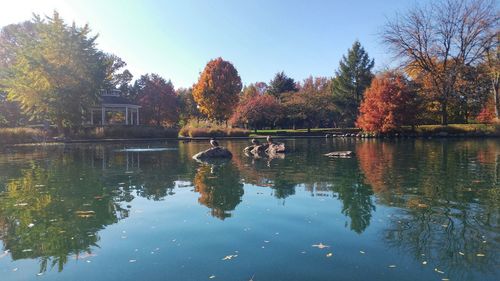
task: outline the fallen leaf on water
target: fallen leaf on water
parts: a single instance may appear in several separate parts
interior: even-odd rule
[[[363,251],[358,251],[362,254],[365,254],[365,252]]]
[[[208,279],[213,279],[217,276],[214,275],[212,275],[208,277],[210,278]]]
[[[42,273],[39,273],[35,275],[40,276],[44,274]]]
[[[329,253],[325,256],[328,257],[332,257],[333,255],[333,253]]]
[[[444,272],[439,270],[440,269],[435,268],[434,271],[441,274],[444,274]]]
[[[132,260],[134,259],[128,261],[131,263],[135,263],[136,261],[137,260]]]
[[[324,243],[321,243],[317,244],[313,244],[312,247],[315,247],[321,249],[327,248],[331,247],[328,245],[322,244]]]
[[[225,256],[222,260],[230,260],[237,257],[239,255],[229,255]]]
[[[15,272],[18,271],[18,268],[15,268],[11,271]]]
[[[486,254],[479,253],[475,255],[478,257],[484,257],[485,255]]]
[[[13,205],[17,207],[18,206],[26,206],[29,204],[27,203],[18,203]]]
[[[460,255],[464,256],[465,254],[463,252],[459,252]]]
[[[22,252],[31,252],[34,250],[30,249],[26,249],[22,250]]]
[[[425,265],[427,264],[427,261],[423,261],[422,264]]]
[[[392,268],[396,268],[396,265],[390,265],[387,267]]]
[[[30,228],[34,227],[35,225],[32,223],[31,223],[27,226]]]

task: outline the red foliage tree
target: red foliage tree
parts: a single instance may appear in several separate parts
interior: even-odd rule
[[[395,72],[386,72],[374,78],[370,86],[365,92],[363,101],[360,107],[360,114],[357,119],[356,125],[363,130],[371,132],[380,132],[384,133],[396,130],[403,125],[414,125],[416,121],[417,106],[416,101],[416,93],[412,91],[403,75]]]
[[[159,126],[171,126],[176,124],[179,120],[179,106],[178,101],[174,87],[171,81],[167,81],[157,74],[145,74],[135,83],[138,88],[137,101],[142,106],[141,111],[141,117],[143,124],[147,124]]]
[[[257,129],[267,125],[273,126],[275,121],[279,118],[281,110],[281,106],[274,96],[267,94],[262,95],[256,95],[248,98],[244,103],[240,103],[237,107],[233,115],[230,120],[231,124],[244,124],[252,128]]]
[[[494,100],[490,98],[478,115],[476,118],[477,121],[481,123],[492,124],[495,118],[495,105]]]

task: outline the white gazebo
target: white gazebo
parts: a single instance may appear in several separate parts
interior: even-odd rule
[[[120,96],[120,91],[116,90],[101,90],[100,104],[95,106],[91,108],[90,113],[90,125],[111,125],[115,124],[126,125],[139,125],[139,112],[140,106],[131,102],[125,98]],[[123,113],[125,118],[123,122],[107,122],[107,112],[115,113]],[[100,114],[100,118],[97,118],[97,123],[95,117],[98,117]]]

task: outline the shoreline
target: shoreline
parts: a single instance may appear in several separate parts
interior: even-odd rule
[[[377,136],[370,136],[359,133],[360,134],[343,134],[326,136],[324,135],[273,135],[273,138],[278,139],[367,139],[390,140],[403,139],[407,140],[416,139],[426,140],[439,139],[489,139],[500,138],[500,134],[462,134],[458,135],[454,134],[450,134],[446,135],[442,134],[414,135],[403,135]],[[120,143],[124,142],[131,143],[135,142],[139,143],[171,141],[195,142],[204,141],[211,139],[210,137],[178,137],[176,138],[168,137],[166,138],[117,138],[95,139],[58,140],[28,142],[10,143],[0,144],[0,147],[33,146],[58,145],[73,144],[89,144],[93,143],[97,144],[102,143]],[[267,135],[252,135],[254,136],[238,137],[216,137],[220,140],[238,140],[265,139]]]

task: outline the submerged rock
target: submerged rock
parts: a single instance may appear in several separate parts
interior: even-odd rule
[[[232,158],[232,153],[227,149],[223,147],[213,147],[198,153],[193,156],[192,158],[196,160],[200,160],[218,158],[225,158],[227,159]]]
[[[354,155],[354,152],[352,151],[334,151],[336,152],[331,152],[323,155],[330,157],[350,157]]]

